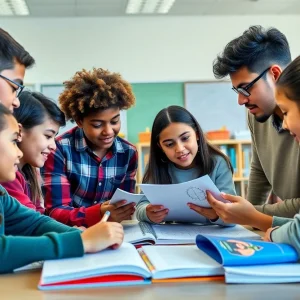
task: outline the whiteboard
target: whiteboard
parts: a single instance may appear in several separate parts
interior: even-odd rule
[[[57,84],[51,85],[47,84],[49,85],[41,85],[41,93],[53,100],[59,105],[58,102],[59,95],[61,94],[64,89],[64,85]],[[126,111],[122,110],[120,113],[121,124],[121,128],[120,132],[124,133],[126,139],[127,135],[127,116]],[[65,127],[61,127],[58,134],[60,135],[75,126],[76,126],[76,123],[72,123],[71,121],[68,121]]]
[[[213,81],[211,82],[188,82],[184,84],[185,96],[185,108],[193,114],[199,123],[204,132],[212,130],[217,130],[224,126],[231,132],[247,129],[247,125],[246,110],[244,106],[240,106],[237,101],[237,94],[232,89],[231,83],[223,81],[221,82]]]

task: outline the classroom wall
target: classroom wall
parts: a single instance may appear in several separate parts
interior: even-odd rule
[[[298,31],[300,27],[300,19],[298,15],[282,16],[210,16],[188,17],[142,17],[98,18],[7,18],[1,17],[0,25],[25,46],[36,59],[36,66],[27,72],[25,82],[39,84],[60,84],[82,68],[102,67],[122,74],[124,78],[134,83],[133,88],[137,99],[136,106],[128,112],[127,124],[130,142],[137,142],[137,133],[152,125],[153,119],[160,109],[171,104],[184,105],[183,85],[184,81],[214,80],[212,69],[212,62],[216,56],[231,39],[239,35],[250,25],[260,24],[266,27],[273,26],[283,31],[289,40],[293,57],[297,56],[300,52],[300,41]]]
[[[32,53],[38,63],[27,75],[27,82],[59,83],[71,77],[75,71],[85,68],[89,69],[94,66],[107,68],[113,71],[119,71],[127,79],[132,82],[180,82],[192,80],[207,80],[214,79],[212,71],[212,61],[223,48],[229,40],[241,34],[249,25],[258,24],[266,26],[276,26],[286,34],[290,42],[293,54],[298,55],[300,48],[300,41],[298,31],[300,27],[300,19],[298,15],[282,16],[210,16],[188,17],[141,17],[99,18],[9,18],[1,17],[0,26],[6,29]]]
[[[133,90],[137,100],[135,106],[127,112],[127,124],[128,140],[133,143],[138,143],[138,133],[145,130],[147,126],[151,131],[152,124],[155,117],[158,112],[162,109],[170,105],[176,105],[183,106],[184,92],[184,87],[183,83],[141,83],[137,84],[133,84]]]

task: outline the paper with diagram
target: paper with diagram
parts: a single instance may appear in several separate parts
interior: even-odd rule
[[[166,221],[189,222],[197,222],[202,223],[207,222],[206,218],[191,210],[187,205],[187,203],[192,203],[204,207],[210,207],[206,197],[206,191],[209,190],[215,198],[223,202],[226,202],[221,196],[220,192],[209,176],[205,175],[194,180],[182,183],[176,184],[159,185],[155,184],[140,184],[140,187],[151,204],[163,205],[170,210],[165,220]]]

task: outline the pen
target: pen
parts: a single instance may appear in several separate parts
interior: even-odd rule
[[[100,223],[105,222],[107,221],[110,215],[110,211],[106,211],[103,216],[101,220],[100,219]]]

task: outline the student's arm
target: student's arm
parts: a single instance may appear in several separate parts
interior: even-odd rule
[[[14,181],[10,182],[2,183],[2,185],[7,191],[9,195],[16,199],[23,205],[27,207],[36,211],[38,207],[36,207],[28,196],[26,192],[26,183],[24,178],[22,174],[18,171],[16,174],[16,178]]]
[[[220,191],[229,194],[236,195],[236,193],[233,179],[233,175],[226,161],[222,158],[218,160],[218,165],[217,163],[215,167],[216,169],[216,173],[215,184]],[[219,218],[215,221],[211,221],[210,219],[210,223],[213,224],[223,226],[225,227],[234,226],[234,224],[224,222],[221,218]]]
[[[70,183],[67,177],[65,161],[60,145],[57,143],[57,147],[55,151],[50,154],[44,166],[41,170],[41,175],[43,180],[42,189],[45,198],[46,208],[50,216],[60,222],[72,226],[83,226],[88,227],[93,225],[100,221],[101,217],[102,217],[100,208],[102,204],[97,204],[88,208],[82,207],[76,208],[72,206],[72,201],[70,189]]]
[[[271,232],[270,237],[271,241],[279,243],[285,243],[290,245],[293,246],[300,256],[300,216],[298,213],[293,220],[289,222],[288,222],[280,227],[276,228]]]
[[[257,153],[254,136],[253,131],[253,127],[251,122],[254,122],[254,118],[248,117],[248,125],[251,132],[252,142],[252,155],[250,173],[248,185],[248,193],[247,197],[248,201],[254,205],[260,205],[265,202],[269,193],[271,189],[271,185],[267,179],[263,170]]]
[[[227,194],[236,195],[235,187],[233,179],[233,175],[226,161],[221,156],[218,160],[218,162],[215,167],[216,176],[215,179],[215,184],[221,193],[222,192],[223,192]]]
[[[5,235],[0,236],[0,273],[12,272],[14,269],[36,261],[51,259],[83,256],[83,244],[79,230],[66,226],[23,206],[15,199],[5,193],[4,196],[0,196],[0,211],[3,210],[4,219],[1,221],[6,223],[1,225],[5,227]]]
[[[138,164],[138,155],[137,150],[135,150],[132,155],[129,161],[128,168],[127,170],[125,179],[120,186],[120,189],[133,193],[135,192],[136,179],[136,175]]]
[[[291,198],[293,199],[288,199],[281,201],[283,202],[272,204],[266,204],[258,206],[255,206],[256,209],[261,212],[268,215],[282,217],[289,218],[293,218],[300,210],[300,198]]]
[[[137,220],[147,222],[152,223],[147,216],[146,209],[146,208],[150,203],[146,197],[147,196],[143,196],[143,197],[140,202],[136,205],[136,216]]]

